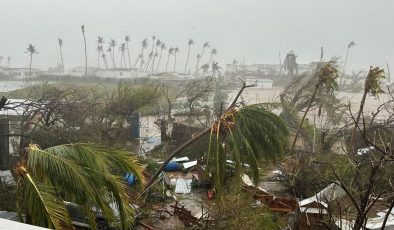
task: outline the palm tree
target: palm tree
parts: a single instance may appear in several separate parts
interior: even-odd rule
[[[148,60],[146,65],[145,67],[145,71],[149,70],[148,69],[148,67],[154,54],[153,50],[154,52],[155,42],[156,37],[154,36],[152,36],[152,47],[150,52],[148,56]]]
[[[130,70],[132,68],[131,65],[130,51],[129,48],[130,37],[131,36],[127,35],[126,34],[125,39],[127,50],[128,58],[129,66]]]
[[[354,141],[355,135],[362,112],[363,113],[366,97],[368,93],[372,95],[373,96],[377,96],[381,93],[383,92],[380,85],[383,78],[385,78],[384,74],[384,70],[377,67],[374,68],[371,66],[364,84],[364,91],[362,99],[360,103],[359,112],[358,110],[357,116],[355,120],[355,124],[353,129],[351,138],[351,142],[354,147]]]
[[[220,69],[222,69],[218,64],[218,62],[213,62],[211,66],[212,70],[213,77],[214,76],[216,76],[216,74],[218,71],[220,75]]]
[[[210,59],[208,63],[209,64],[211,64],[213,57],[213,56],[217,54],[217,50],[214,48],[213,48],[210,53],[211,54]]]
[[[319,90],[324,87],[325,88],[325,92],[328,93],[338,89],[338,85],[336,81],[338,77],[338,71],[332,63],[328,63],[323,66],[324,67],[319,68],[319,65],[314,77],[316,78],[316,83],[311,97],[299,125],[290,150],[290,155],[293,151],[296,143],[306,117],[306,116],[310,109],[312,105]]]
[[[62,52],[63,40],[60,38],[58,38],[59,49],[60,53],[60,57],[62,65],[63,73],[64,71],[64,65]]]
[[[203,47],[202,52],[199,58],[197,56],[197,63],[195,73],[197,73],[199,69],[199,65],[200,61],[204,55],[205,49],[211,46],[208,44],[210,43],[206,42],[203,44]]]
[[[20,216],[24,215],[27,223],[54,229],[73,229],[70,216],[64,204],[64,200],[79,204],[86,215],[91,229],[97,229],[96,219],[94,213],[98,208],[110,223],[116,223],[117,219],[110,205],[115,204],[119,211],[120,228],[129,229],[133,223],[129,220],[134,214],[128,194],[129,188],[122,179],[122,173],[132,172],[137,177],[138,185],[144,185],[144,179],[141,168],[136,159],[126,152],[110,150],[97,146],[82,144],[67,144],[41,149],[36,145],[29,145],[22,154],[15,170],[17,181],[17,200]]]
[[[202,56],[199,54],[197,54],[196,58],[197,60],[195,74],[199,71],[198,70],[199,62]]]
[[[233,160],[235,169],[235,182],[239,183],[244,171],[244,165],[249,164],[255,184],[258,180],[259,174],[258,164],[260,157],[265,157],[269,159],[274,159],[283,154],[287,140],[288,131],[287,127],[280,117],[266,110],[263,105],[259,104],[241,107],[236,103],[242,92],[247,86],[243,82],[243,86],[228,109],[222,114],[220,118],[216,121],[208,128],[200,132],[183,144],[173,152],[168,157],[152,177],[148,183],[145,192],[156,179],[165,165],[186,148],[202,137],[206,136],[210,133],[208,150],[204,159],[207,159],[207,172],[212,173],[214,177],[216,191],[220,194],[222,186],[224,182],[224,173],[227,160]]]
[[[163,49],[164,50],[166,50],[166,46],[165,43],[162,43],[160,46],[160,53],[158,63],[156,69],[158,72],[160,64],[162,56]]]
[[[202,71],[203,69],[203,74],[207,74],[209,71],[209,67],[210,67],[208,63],[207,63],[201,66]]]
[[[344,63],[342,69],[343,67],[343,70],[340,81],[342,84],[342,80],[345,73],[345,67],[347,63],[349,52],[350,48],[354,47],[357,44],[353,41],[352,41],[348,43],[346,54]]]
[[[37,51],[36,47],[31,44],[29,44],[25,53],[29,53],[27,54],[31,57],[30,58],[29,73],[31,73],[31,69],[32,65],[33,55],[38,54],[38,49]]]
[[[103,51],[103,47],[98,44],[97,45],[97,49],[96,47],[97,55],[97,67],[100,67],[100,55]]]
[[[10,67],[11,57],[12,56],[8,56],[7,59],[7,67],[9,68]]]
[[[108,52],[111,58],[112,61],[112,50],[111,46],[109,46],[106,51],[107,51],[107,54]],[[107,60],[107,59],[106,58],[106,60]]]
[[[108,71],[108,65],[105,53],[103,51],[101,56],[103,60],[105,66]]]
[[[167,62],[166,65],[165,72],[167,72],[168,68],[168,64],[169,62],[170,56],[174,54],[174,48],[170,47],[168,50]]]
[[[97,49],[96,49],[98,53],[96,54],[98,55],[97,58],[97,66],[100,67],[100,54],[104,54],[104,50],[103,45],[105,42],[106,41],[102,38],[104,37],[98,36],[98,38],[96,42],[97,42]],[[102,55],[101,56],[102,58]]]
[[[141,60],[141,64],[143,61],[143,57],[144,51],[148,46],[149,44],[148,39],[145,38],[141,43],[141,50],[139,55],[133,66],[134,69],[139,60]],[[142,66],[142,64],[140,68],[141,70]]]
[[[154,54],[152,63],[151,68],[151,70],[152,72],[155,64],[155,61],[158,56],[158,52],[157,52],[159,47],[161,46],[162,42],[158,39],[156,42],[156,48]]]
[[[148,56],[148,61],[145,67],[145,71],[147,71],[151,60],[154,55],[153,51],[152,53],[151,51]]]
[[[196,43],[191,39],[189,39],[188,44],[188,50],[187,57],[185,65],[184,74],[186,74],[187,67],[189,59],[190,53],[191,44],[192,45]]]
[[[122,65],[124,62],[124,66],[126,69],[126,61],[125,57],[126,45],[125,43],[122,43],[119,48],[119,49],[121,53],[121,69],[123,65]]]
[[[173,71],[176,72],[175,69],[176,71],[176,61],[177,63],[176,55],[179,51],[179,48],[177,47],[175,47],[173,51],[174,53],[174,64]]]
[[[117,68],[116,67],[114,56],[115,48],[117,46],[117,42],[113,39],[111,39],[109,43],[109,44],[111,48],[111,57],[113,65],[113,68]]]
[[[81,25],[81,28],[84,42],[85,58],[85,77],[87,77],[87,72],[88,74],[87,67],[87,49],[86,42],[85,29],[84,25]]]

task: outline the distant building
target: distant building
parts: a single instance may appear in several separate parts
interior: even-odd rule
[[[43,72],[42,70],[38,69],[33,69],[32,67],[31,71],[29,68],[0,68],[0,72],[4,75],[8,76],[13,77],[16,79],[23,79],[29,77],[35,77],[42,74]]]
[[[85,75],[86,67],[84,66],[79,66],[68,70],[68,75],[77,77],[81,77]],[[88,76],[92,76],[96,74],[94,73],[103,69],[96,67],[89,67],[88,65],[87,74]]]
[[[146,77],[151,73],[147,72],[144,72],[127,68],[112,68],[107,70],[105,69],[100,69],[95,71],[94,74],[95,76],[103,78],[108,78],[127,79],[132,79],[137,78]]]

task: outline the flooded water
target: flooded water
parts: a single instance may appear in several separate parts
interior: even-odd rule
[[[27,85],[27,83],[23,81],[0,81],[0,92],[7,92],[23,88]]]

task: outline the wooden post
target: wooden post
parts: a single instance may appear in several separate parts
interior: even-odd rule
[[[9,169],[9,119],[7,118],[0,118],[0,170],[5,170]]]

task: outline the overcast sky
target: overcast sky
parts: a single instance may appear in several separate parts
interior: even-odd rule
[[[283,58],[286,52],[293,50],[297,54],[299,63],[307,63],[320,57],[320,46],[324,47],[326,59],[332,56],[345,56],[348,43],[353,40],[357,45],[350,50],[347,71],[362,68],[366,69],[370,65],[385,66],[388,62],[394,71],[394,0],[230,0],[19,0],[0,0],[0,56],[12,56],[11,67],[28,67],[28,56],[24,52],[30,42],[38,48],[39,54],[34,57],[33,67],[45,68],[55,66],[59,61],[59,55],[57,39],[62,38],[64,42],[63,50],[66,69],[71,67],[84,65],[83,44],[80,25],[85,24],[88,47],[88,61],[91,66],[97,65],[95,49],[97,36],[103,36],[107,41],[111,38],[121,42],[126,34],[131,36],[133,60],[143,38],[150,38],[154,34],[169,46],[178,46],[181,51],[178,56],[179,70],[183,69],[187,48],[187,40],[192,37],[196,42],[191,51],[190,65],[195,67],[195,56],[201,52],[202,43],[208,42],[219,51],[216,60],[223,66],[235,59],[241,62],[245,56],[245,63],[279,63],[279,50]],[[205,54],[206,61],[209,56]]]

